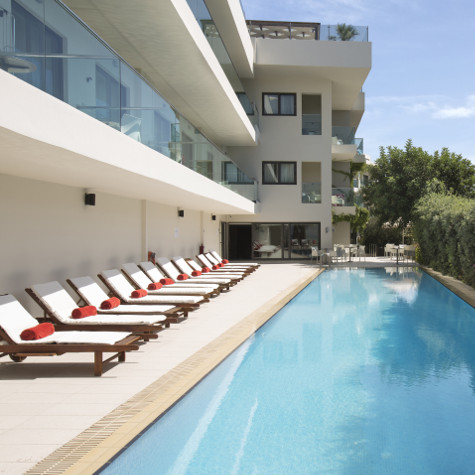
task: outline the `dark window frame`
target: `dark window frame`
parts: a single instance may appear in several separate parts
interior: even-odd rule
[[[297,185],[297,162],[293,161],[262,161],[262,185]],[[282,164],[292,164],[294,167],[294,181],[290,182],[281,182],[280,165]],[[279,182],[265,182],[265,173],[264,169],[267,164],[278,164],[278,171],[277,175]]]
[[[268,92],[262,92],[262,116],[285,116],[289,117],[297,115],[297,93],[290,93]],[[276,114],[272,113],[267,113],[265,109],[265,97],[266,95],[278,96],[278,111]],[[294,100],[294,109],[293,113],[289,114],[283,113],[281,111],[281,96],[293,96]]]

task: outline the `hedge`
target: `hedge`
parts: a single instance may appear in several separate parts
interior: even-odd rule
[[[415,218],[413,224],[414,236],[420,247],[418,254],[421,263],[447,275],[452,276],[475,288],[475,200],[443,194],[431,193],[422,197],[417,203],[415,209]]]

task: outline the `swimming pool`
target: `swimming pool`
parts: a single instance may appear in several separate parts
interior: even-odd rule
[[[150,473],[190,474],[389,473],[458,473],[473,473],[475,465],[475,310],[424,272],[393,268],[383,269],[337,269],[324,272],[178,403],[102,470],[103,474]]]

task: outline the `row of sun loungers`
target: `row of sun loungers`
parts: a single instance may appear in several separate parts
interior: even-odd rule
[[[25,290],[44,312],[44,317],[38,320],[31,316],[15,297],[9,294],[0,296],[0,357],[8,355],[14,361],[22,361],[28,356],[59,355],[70,352],[94,352],[94,375],[102,376],[103,364],[117,357],[120,362],[125,360],[125,352],[139,349],[139,342],[157,338],[157,333],[188,317],[189,312],[229,289],[258,268],[259,263],[248,263],[230,264],[215,252],[199,255],[196,260],[175,256],[170,260],[161,256],[157,261],[158,266],[151,262],[125,263],[121,270],[113,269],[100,272],[98,277],[108,290],[109,294],[90,276],[67,279],[67,283],[79,295],[81,307],[60,283],[55,281],[31,286]],[[103,360],[103,353],[114,353],[109,359]]]

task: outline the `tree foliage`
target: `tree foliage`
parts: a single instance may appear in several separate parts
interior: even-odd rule
[[[475,167],[470,161],[445,149],[432,155],[418,147],[413,146],[412,141],[408,139],[404,149],[390,146],[385,149],[380,147],[380,156],[373,165],[369,167],[371,180],[363,189],[365,203],[370,207],[372,215],[376,217],[380,223],[388,222],[397,223],[404,227],[412,220],[415,203],[425,194],[428,184],[438,180],[448,191],[457,196],[475,197]]]

